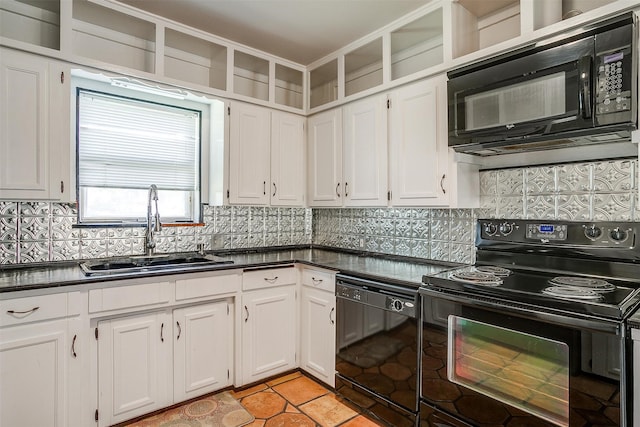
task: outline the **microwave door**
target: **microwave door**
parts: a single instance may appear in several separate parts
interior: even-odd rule
[[[564,131],[583,128],[592,124],[592,85],[591,58],[584,59],[536,73],[536,77],[522,76],[503,83],[502,85],[460,94],[458,120],[463,126],[459,127],[458,136],[482,138],[491,135],[507,138],[532,137],[545,133],[556,133]]]

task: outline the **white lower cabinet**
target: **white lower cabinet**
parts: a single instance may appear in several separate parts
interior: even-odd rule
[[[183,308],[174,310],[173,317],[175,332],[173,352],[174,356],[174,401],[178,402],[202,395],[230,385],[230,369],[233,359],[233,331],[229,307],[226,301],[216,302]]]
[[[230,374],[232,363],[232,337],[233,331],[228,300],[219,301],[174,309],[172,313],[166,310],[117,318],[98,322],[99,426],[107,426],[136,417],[175,403],[193,398],[231,385]]]
[[[335,308],[335,297],[333,293],[303,286],[301,294],[301,368],[310,374],[333,387],[335,383],[335,321],[336,317]]]
[[[296,285],[288,285],[287,286],[273,287],[245,292],[242,297],[242,384],[247,384],[296,368],[296,336],[297,332],[296,323]]]
[[[77,347],[78,333],[74,316],[78,314],[79,306],[78,292],[73,292],[0,300],[0,426],[38,426],[57,427],[80,426],[79,414],[72,410],[74,403],[79,400],[81,390],[74,386],[78,378],[79,368],[85,355]]]
[[[301,284],[300,337],[300,367],[308,373],[318,379],[333,387],[335,386],[336,320],[335,272],[310,268],[303,268]]]
[[[67,371],[66,366],[70,343],[65,319],[0,329],[0,426],[40,426],[63,427],[69,425],[67,415]]]
[[[99,410],[98,423],[99,427],[115,424],[172,404],[171,391],[171,359],[172,339],[171,316],[167,311],[144,314],[135,315],[98,322],[98,352]]]

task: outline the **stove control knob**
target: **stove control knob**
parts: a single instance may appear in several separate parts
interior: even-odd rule
[[[617,227],[610,231],[610,238],[615,241],[618,242],[622,242],[627,239],[628,236],[626,231],[620,228],[621,227]]]
[[[491,236],[495,235],[498,229],[498,227],[493,223],[488,223],[486,224],[485,225],[485,233],[490,236]]]
[[[590,225],[592,226],[585,227],[584,233],[586,237],[592,240],[596,240],[602,236],[602,229],[599,227],[595,225]]]
[[[505,236],[506,236],[512,233],[513,229],[513,225],[509,223],[505,222],[506,223],[501,224],[499,228],[500,232]]]
[[[390,304],[392,310],[399,312],[402,311],[404,305],[402,301],[401,300],[393,299]]]

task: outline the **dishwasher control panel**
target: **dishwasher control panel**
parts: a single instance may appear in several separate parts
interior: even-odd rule
[[[339,280],[336,284],[336,297],[348,300],[381,309],[385,311],[393,312],[411,317],[416,317],[416,303],[417,299],[388,292],[382,289],[356,285]]]

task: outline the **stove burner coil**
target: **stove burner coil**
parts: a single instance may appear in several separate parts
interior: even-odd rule
[[[602,295],[599,293],[590,289],[577,287],[567,286],[553,286],[545,288],[542,292],[545,294],[557,297],[567,298],[571,299],[592,300],[598,300],[602,298]]]
[[[500,277],[506,277],[512,274],[511,270],[505,268],[494,266],[489,266],[491,265],[488,266],[477,266],[476,265],[475,270],[479,272],[491,274]]]
[[[471,284],[475,284],[487,286],[500,286],[503,282],[501,278],[493,274],[479,271],[475,270],[467,270],[465,271],[459,271],[450,273],[449,278],[455,280],[462,282]]]
[[[616,286],[602,279],[583,277],[560,276],[552,279],[548,282],[553,286],[570,287],[579,288],[589,290],[596,292],[609,292],[616,289]]]

